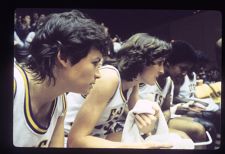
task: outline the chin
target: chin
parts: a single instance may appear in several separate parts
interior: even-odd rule
[[[84,90],[82,94],[87,95],[90,91],[92,88],[93,87],[88,87],[88,88]]]
[[[153,80],[146,82],[146,84],[151,85],[151,86],[155,84],[156,82],[156,80]]]
[[[155,82],[151,82],[151,83],[148,84],[152,86],[155,85]]]
[[[151,86],[155,84],[155,82],[143,82],[146,84],[151,85]]]
[[[84,89],[83,87],[82,89],[80,88],[78,89],[73,90],[74,93],[86,94],[88,90],[87,88]]]

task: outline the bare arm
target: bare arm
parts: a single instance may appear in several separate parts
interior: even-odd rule
[[[158,117],[157,113],[159,112],[158,109],[159,108],[154,107],[155,113],[154,115],[148,114],[147,113],[137,114],[135,116],[135,121],[139,129],[139,131],[145,134],[150,134],[150,132],[153,132],[154,128],[155,128]],[[134,107],[136,103],[139,99],[139,84],[137,84],[137,85],[133,87],[133,90],[129,98],[128,102],[128,106],[130,110]],[[155,106],[154,103],[153,106]]]
[[[113,70],[104,69],[102,70],[101,71],[101,77],[102,78],[98,79],[86,98],[84,103],[76,117],[76,119],[70,131],[68,138],[68,143],[67,143],[69,147],[89,147],[97,148],[103,147],[101,148],[107,147],[111,147],[111,142],[104,139],[103,139],[96,137],[90,135],[95,126],[103,111],[110,99],[113,95],[117,88],[119,79],[115,71]]]
[[[67,142],[68,147],[72,147],[93,148],[152,148],[167,147],[171,145],[166,144],[156,143],[126,144],[119,142],[115,142],[107,140],[102,138],[96,137],[90,135],[97,122],[103,111],[110,99],[113,95],[118,85],[118,78],[114,70],[101,70],[101,78],[96,81],[96,83],[93,88],[88,95],[75,120],[68,137],[68,144]]]

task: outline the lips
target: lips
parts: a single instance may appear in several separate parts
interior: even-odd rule
[[[89,84],[90,85],[90,89],[94,87],[92,86],[96,83],[94,82]]]

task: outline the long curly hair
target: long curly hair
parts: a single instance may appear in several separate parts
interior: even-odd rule
[[[135,78],[136,78],[138,74],[143,72],[143,71],[146,66],[153,65],[153,61],[158,58],[163,57],[165,57],[170,53],[171,49],[171,45],[165,41],[159,39],[146,33],[137,33],[132,36],[123,44],[121,48],[118,52],[115,58],[115,60],[112,60],[110,64],[114,65],[119,71],[122,79],[129,81],[131,81]]]

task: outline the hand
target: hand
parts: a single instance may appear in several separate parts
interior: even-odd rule
[[[158,116],[153,115],[144,113],[140,114],[136,114],[135,117],[135,121],[140,132],[146,134],[154,134],[155,132],[155,128],[157,128],[158,122]]]

